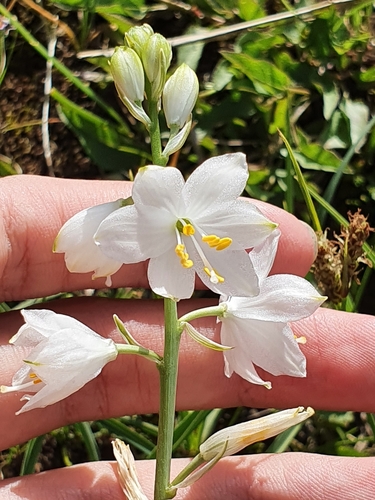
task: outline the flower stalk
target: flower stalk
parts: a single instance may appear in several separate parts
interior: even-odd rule
[[[157,452],[156,457],[156,472],[154,496],[154,500],[164,500],[167,498],[173,498],[174,494],[168,497],[167,492],[170,481],[170,469],[172,454],[175,408],[177,382],[178,362],[178,356],[180,337],[177,315],[177,304],[174,300],[166,298],[164,302],[165,336],[164,334],[164,351],[163,360],[158,366],[160,377],[160,401]]]

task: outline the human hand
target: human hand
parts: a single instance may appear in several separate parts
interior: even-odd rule
[[[224,376],[222,354],[203,348],[185,336],[181,344],[179,382],[177,404],[178,409],[196,409],[235,406],[274,407],[312,406],[316,409],[375,411],[373,394],[375,354],[375,319],[370,316],[349,314],[320,308],[314,315],[293,325],[296,336],[306,336],[308,342],[302,348],[307,358],[308,378],[272,377],[273,389],[268,392],[264,387],[252,385],[236,376],[228,379]],[[52,243],[62,224],[81,209],[129,195],[131,187],[129,183],[61,180],[37,177],[20,176],[1,179],[0,220],[0,301],[10,301],[53,294],[57,292],[104,286],[104,279],[92,282],[90,274],[69,274],[61,256],[52,254]],[[375,484],[371,470],[375,464],[375,458],[364,459],[295,454],[240,456],[225,458],[195,485],[178,492],[177,499],[293,498],[372,498]],[[119,356],[116,361],[106,366],[101,375],[77,393],[55,405],[14,416],[21,405],[17,392],[1,395],[2,432],[0,438],[1,450],[58,427],[82,420],[91,420],[130,414],[158,412],[158,381],[154,365],[139,357]],[[18,479],[5,480],[1,483],[0,494],[3,499],[84,499],[123,498],[113,464],[101,462],[81,465]],[[75,317],[102,335],[121,341],[113,326],[112,316],[115,311],[125,324],[131,321],[132,333],[144,345],[161,353],[163,312],[160,301],[116,301],[88,297],[50,302],[47,308]],[[265,215],[279,223],[282,235],[273,271],[305,275],[314,257],[314,244],[308,229],[293,217],[279,209],[262,203],[257,203]],[[19,312],[2,313],[0,338],[3,362],[0,369],[1,383],[8,383],[23,359],[23,350],[8,345],[8,340],[23,323]],[[123,267],[113,278],[114,286],[147,287],[145,263]],[[151,499],[154,462],[137,462],[140,479],[146,493]],[[218,339],[215,318],[204,318],[195,323],[208,337]],[[180,314],[210,304],[208,300],[190,300],[179,303]],[[173,478],[187,460],[175,460],[173,464]]]

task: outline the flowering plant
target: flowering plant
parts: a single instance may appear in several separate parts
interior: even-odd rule
[[[152,291],[164,298],[164,351],[162,356],[139,344],[132,334],[115,314],[114,321],[125,342],[121,344],[105,339],[74,319],[45,310],[23,311],[25,323],[10,341],[29,350],[23,364],[15,374],[10,386],[1,385],[1,392],[21,391],[28,393],[21,399],[28,401],[16,414],[53,404],[79,390],[120,354],[134,354],[142,356],[156,364],[160,379],[160,410],[154,499],[173,498],[177,489],[197,480],[222,457],[236,452],[257,438],[268,437],[310,416],[314,410],[298,408],[267,417],[254,425],[242,425],[216,434],[201,445],[199,455],[171,482],[170,474],[177,379],[179,342],[184,331],[205,347],[223,352],[225,376],[237,374],[248,382],[271,388],[271,383],[258,376],[256,365],[273,375],[306,376],[306,362],[299,345],[305,340],[294,337],[290,324],[312,314],[324,300],[307,281],[291,275],[270,275],[280,235],[277,224],[266,218],[253,204],[239,198],[247,183],[248,169],[244,154],[236,153],[211,158],[199,166],[186,181],[178,169],[167,165],[170,154],[182,147],[192,126],[192,112],[199,90],[197,76],[188,66],[182,65],[168,78],[168,71],[172,55],[168,42],[146,25],[127,32],[124,46],[116,50],[111,60],[111,71],[120,98],[133,116],[145,125],[150,135],[153,164],[139,169],[134,181],[131,197],[85,209],[66,221],[56,238],[52,251],[64,254],[69,272],[93,272],[93,278],[105,278],[106,286],[111,286],[111,277],[124,265],[148,260],[148,278]],[[133,461],[126,447],[115,442],[115,453],[119,462],[121,486],[128,498],[146,499],[135,474]],[[178,301],[193,296],[196,274],[210,290],[221,296],[217,305],[178,316]],[[196,318],[215,316],[221,329],[221,344],[207,338],[191,324]],[[164,148],[161,139],[159,118],[162,107],[169,135]]]

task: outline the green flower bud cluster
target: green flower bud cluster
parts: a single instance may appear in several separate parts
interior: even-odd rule
[[[133,27],[125,35],[125,46],[117,47],[110,61],[110,68],[119,96],[131,114],[150,130],[151,120],[143,105],[145,97],[150,103],[157,104],[159,110],[162,105],[167,125],[170,130],[170,138],[162,154],[168,156],[182,147],[190,131],[192,123],[192,111],[198,97],[199,85],[195,72],[185,64],[180,65],[171,77],[167,78],[167,74],[172,58],[172,50],[170,44],[162,35],[155,33],[149,25],[145,24],[139,27]]]

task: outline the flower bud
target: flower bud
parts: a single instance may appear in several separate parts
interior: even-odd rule
[[[112,443],[115,457],[117,461],[119,480],[120,484],[125,496],[129,500],[148,500],[142,489],[137,476],[135,465],[135,461],[129,446],[119,439],[115,439]]]
[[[121,99],[125,98],[133,102],[139,103],[143,101],[144,97],[144,76],[143,67],[140,59],[136,52],[132,48],[117,47],[110,61],[110,68],[116,87]]]
[[[274,436],[294,425],[295,425],[305,420],[314,414],[314,410],[309,407],[307,408],[300,407],[286,410],[220,430],[207,439],[200,447],[200,454],[205,461],[209,461],[214,459],[219,455],[222,457],[232,455],[255,442],[264,440]]]
[[[141,53],[141,57],[146,75],[151,85],[151,93],[150,98],[154,100],[158,100],[162,93],[165,84],[167,72],[172,58],[172,50],[168,41],[161,35],[157,33],[148,38]]]
[[[143,109],[141,104],[144,98],[144,73],[142,63],[136,52],[132,48],[117,47],[110,61],[110,67],[117,91],[121,99],[132,115],[147,127],[150,125],[150,120]]]
[[[136,27],[131,28],[125,35],[125,44],[136,52],[140,58],[144,48],[147,41],[154,33],[153,29],[147,24],[143,24],[142,26]]]
[[[166,82],[163,93],[163,107],[168,127],[172,128],[175,124],[180,130],[188,120],[198,97],[199,87],[198,79],[195,73],[190,67],[183,63]]]

